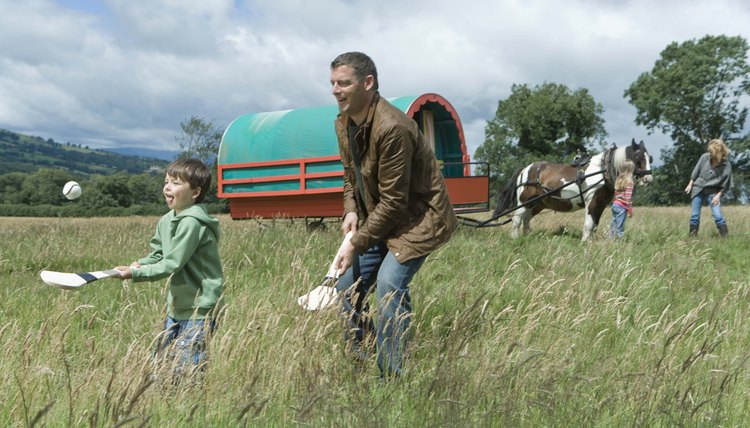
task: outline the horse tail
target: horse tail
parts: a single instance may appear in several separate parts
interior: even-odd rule
[[[525,167],[521,167],[516,170],[511,177],[500,190],[497,197],[497,204],[493,214],[495,216],[509,209],[514,208],[517,204],[517,179]]]

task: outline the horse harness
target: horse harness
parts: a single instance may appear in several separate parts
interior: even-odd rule
[[[616,176],[615,169],[612,159],[616,146],[613,146],[606,151],[602,157],[604,165],[603,169],[593,174],[602,173],[603,177],[600,181],[589,187],[584,190],[582,186],[588,176],[585,171],[589,164],[591,157],[587,154],[579,152],[572,161],[570,165],[576,168],[576,177],[575,182],[579,191],[578,196],[581,201],[581,205],[585,206],[584,196],[586,192],[603,181],[607,184],[614,184],[614,177]],[[540,179],[542,167],[548,162],[539,162],[536,168],[535,178],[516,185],[517,189],[523,186],[531,185],[540,187],[544,193],[548,195],[569,185],[569,183],[555,189],[548,188],[541,183]],[[561,199],[562,197],[552,195],[548,197]],[[628,148],[632,152],[632,149]]]
[[[603,169],[586,174],[585,171],[590,162],[590,155],[578,153],[571,164],[571,166],[576,167],[576,178],[575,182],[579,189],[579,196],[583,205],[585,205],[585,201],[583,197],[585,193],[603,182],[607,185],[614,187],[614,182],[617,175],[617,170],[613,161],[614,153],[617,147],[614,143],[607,151],[602,154]],[[537,168],[535,181],[529,180],[523,183],[516,185],[516,191],[521,187],[527,185],[533,185],[541,187],[545,192],[541,195],[537,195],[524,203],[507,210],[494,216],[488,220],[480,221],[473,219],[459,217],[465,224],[474,227],[478,227],[499,226],[508,223],[510,219],[497,224],[490,224],[495,220],[544,197],[548,197],[552,193],[557,191],[572,184],[573,182],[567,183],[555,189],[548,189],[540,183],[540,177],[541,168],[547,162],[540,162]],[[626,147],[626,159],[633,161],[637,166],[645,158],[644,151],[639,150],[635,151],[630,147]],[[602,179],[585,190],[582,189],[582,184],[587,178],[598,174],[602,174]],[[638,177],[650,174],[651,170],[641,170],[634,171],[634,177]]]
[[[606,152],[603,158],[603,179],[605,183],[614,187],[614,183],[617,176],[616,168],[612,160],[616,146],[612,145]],[[626,148],[626,158],[628,158],[627,153],[628,148]]]

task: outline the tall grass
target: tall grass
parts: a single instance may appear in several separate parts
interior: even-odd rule
[[[743,425],[750,409],[747,388],[750,353],[746,239],[750,225],[750,212],[745,207],[726,207],[731,237],[720,240],[707,211],[699,238],[687,239],[688,208],[638,208],[628,221],[624,240],[607,242],[608,213],[592,243],[580,243],[582,214],[544,213],[533,220],[531,235],[510,241],[509,226],[486,229],[460,228],[450,243],[431,255],[411,285],[414,314],[407,372],[397,383],[381,384],[374,361],[362,369],[347,358],[342,341],[342,325],[336,311],[304,312],[295,299],[319,283],[340,240],[337,222],[329,222],[324,230],[308,231],[303,221],[235,221],[223,216],[221,250],[225,272],[227,305],[209,349],[209,365],[201,378],[175,386],[164,376],[153,376],[152,349],[164,317],[165,283],[137,283],[103,279],[74,292],[43,285],[39,270],[82,271],[110,268],[145,255],[157,218],[77,219],[0,218],[0,350],[0,375],[5,386],[0,393],[0,426],[291,426],[604,426]]]

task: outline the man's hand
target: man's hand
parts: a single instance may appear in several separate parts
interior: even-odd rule
[[[356,257],[356,251],[349,238],[345,238],[334,260],[333,266],[336,270],[336,277],[340,276],[344,274],[348,268],[352,266],[354,257]],[[350,234],[352,235],[357,232],[358,216],[356,212],[348,212],[345,216],[342,222],[342,231],[346,234]]]
[[[345,216],[342,222],[342,230],[344,234],[349,232],[356,233],[357,230],[358,216],[356,212],[348,212]]]
[[[336,270],[336,277],[340,276],[344,274],[348,268],[352,266],[354,257],[356,256],[356,252],[355,248],[351,243],[350,239],[345,239],[336,256],[333,263],[333,266]]]

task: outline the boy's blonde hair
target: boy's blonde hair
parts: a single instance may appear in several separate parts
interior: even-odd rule
[[[619,170],[619,174],[615,182],[615,190],[620,191],[625,190],[628,184],[632,183],[633,181],[634,163],[629,160],[625,160]]]
[[[172,177],[176,177],[189,183],[191,189],[195,189],[200,188],[200,192],[194,203],[201,203],[204,199],[210,187],[211,181],[211,174],[209,169],[201,160],[193,158],[183,158],[173,162],[167,167],[166,174]]]
[[[707,148],[710,158],[712,166],[715,166],[722,162],[726,160],[729,154],[729,150],[725,143],[720,139],[712,139],[708,144]]]

